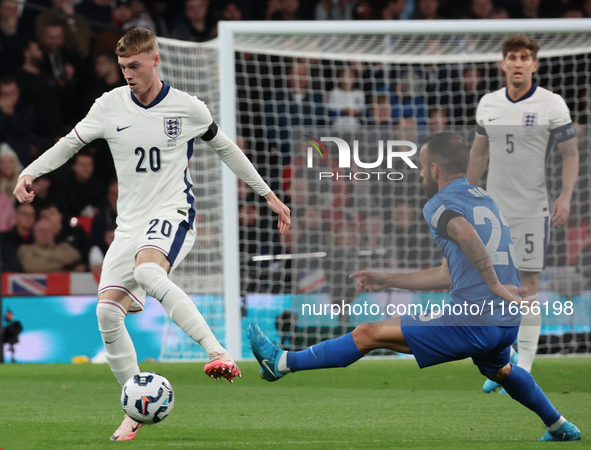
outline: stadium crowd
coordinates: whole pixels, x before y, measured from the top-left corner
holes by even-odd
[[[31,272],[100,271],[102,259],[113,237],[117,208],[117,183],[106,143],[99,141],[87,145],[67,166],[34,181],[35,202],[15,205],[12,193],[20,171],[73,127],[101,94],[124,84],[113,49],[124,32],[139,25],[163,36],[200,43],[216,37],[219,20],[409,20],[577,17],[591,17],[591,0],[571,1],[535,0],[311,0],[225,1],[191,0],[152,1],[128,0],[38,0],[32,1],[0,0],[0,218],[2,270]],[[236,64],[239,108],[239,144],[274,190],[282,193],[294,210],[293,232],[282,240],[274,228],[269,211],[244,184],[239,183],[239,222],[245,291],[288,291],[293,287],[289,266],[278,272],[273,262],[254,262],[252,256],[326,251],[328,258],[297,260],[298,289],[304,291],[315,284],[314,273],[323,272],[328,288],[346,290],[330,293],[336,298],[356,296],[352,283],[346,284],[345,274],[367,263],[376,266],[399,269],[437,264],[440,256],[421,217],[422,202],[417,179],[411,178],[402,191],[387,183],[332,183],[328,188],[308,178],[302,170],[305,163],[294,146],[291,131],[301,126],[314,127],[329,126],[354,133],[367,127],[392,126],[406,139],[418,142],[425,134],[452,126],[474,127],[475,108],[483,94],[503,86],[503,75],[496,64],[409,66],[292,59],[240,53]],[[581,180],[572,221],[553,235],[548,265],[591,265],[589,193],[588,122],[588,69],[581,68],[580,79],[569,80],[570,92],[560,92],[567,100],[581,136]],[[538,76],[545,88],[564,90],[551,65],[542,64]],[[198,224],[198,245],[206,249],[221,245],[212,229]],[[585,60],[566,61],[574,66],[587,64]]]

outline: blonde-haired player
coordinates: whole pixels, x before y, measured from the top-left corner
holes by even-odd
[[[539,273],[544,269],[550,218],[555,227],[561,227],[569,216],[571,198],[578,174],[579,162],[577,139],[572,125],[568,107],[562,97],[538,86],[533,81],[533,74],[538,68],[537,54],[539,49],[538,43],[524,34],[508,37],[504,42],[502,67],[507,76],[507,87],[485,95],[478,104],[476,134],[471,150],[471,158],[467,176],[470,184],[478,184],[488,164],[487,190],[499,207],[510,226],[522,285],[527,288],[526,300],[533,302],[537,301]],[[536,354],[542,319],[541,314],[530,313],[524,316],[517,340],[519,355],[518,365],[529,372]],[[563,157],[562,180],[562,191],[552,205],[546,182],[546,162],[548,153],[556,144]],[[499,385],[489,380],[482,386],[485,393],[496,389]]]
[[[148,29],[134,28],[125,34],[117,44],[116,52],[127,86],[116,88],[97,99],[85,118],[67,135],[23,171],[14,192],[19,202],[32,202],[34,195],[30,188],[34,179],[59,167],[86,144],[102,137],[109,143],[119,182],[118,214],[115,238],[105,257],[99,287],[97,311],[98,323],[112,372],[122,386],[131,376],[140,372],[134,346],[123,321],[127,314],[143,311],[146,293],[157,299],[171,319],[192,338],[204,347],[211,361],[205,367],[206,374],[216,378],[224,377],[229,380],[240,375],[240,370],[219,342],[190,298],[168,278],[168,273],[176,268],[192,247],[195,239],[195,212],[188,162],[192,155],[194,137],[204,140],[233,171],[259,194],[265,197],[271,209],[279,215],[278,227],[283,234],[290,228],[290,211],[269,188],[243,153],[218,127],[205,104],[195,97],[171,87],[159,79],[158,70],[160,59],[157,39]],[[111,440],[132,440],[141,426],[126,415],[121,425],[112,435]]]

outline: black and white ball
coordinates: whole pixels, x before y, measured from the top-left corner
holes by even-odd
[[[160,422],[166,418],[172,410],[174,405],[174,391],[169,381],[164,377],[156,373],[150,372],[142,372],[130,378],[123,387],[121,397],[122,406],[125,412],[129,417],[138,422],[144,424],[151,424]]]

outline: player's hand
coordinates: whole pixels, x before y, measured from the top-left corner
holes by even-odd
[[[555,201],[552,206],[552,223],[555,227],[559,227],[563,225],[567,219],[569,215],[570,211],[571,195],[567,193],[562,193]]]
[[[348,276],[351,280],[357,278],[357,286],[366,292],[369,292],[373,290],[378,290],[390,287],[387,283],[387,274],[380,273],[373,271],[360,270]]]
[[[25,175],[19,178],[16,186],[13,192],[13,194],[17,199],[20,203],[28,203],[32,202],[35,196],[34,192],[30,190],[33,180],[32,175]]]
[[[290,214],[290,210],[271,190],[265,197],[270,208],[273,211],[279,215],[278,226],[281,234],[285,235],[290,228],[291,224]]]
[[[527,293],[527,288],[513,285],[504,285],[498,284],[496,289],[490,289],[500,297],[509,302],[524,305],[528,304],[519,294],[523,295]]]

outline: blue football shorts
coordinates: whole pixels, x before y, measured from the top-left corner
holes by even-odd
[[[471,358],[482,374],[486,376],[505,366],[510,360],[510,348],[517,336],[519,327],[515,326],[504,327],[494,326],[467,326],[459,325],[457,318],[444,315],[434,319],[437,323],[430,322],[424,323],[411,315],[401,316],[401,326],[403,335],[420,368],[427,367],[451,361]]]

